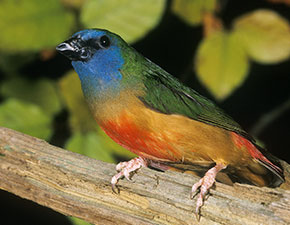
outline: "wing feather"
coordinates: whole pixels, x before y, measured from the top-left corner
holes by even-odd
[[[144,75],[144,83],[146,90],[146,96],[140,96],[139,99],[147,106],[162,113],[169,114],[177,114],[185,116],[195,120],[235,132],[241,135],[254,143],[254,140],[247,132],[242,129],[240,125],[236,122],[222,110],[211,101],[190,88],[185,86],[168,73],[156,65],[152,63]]]

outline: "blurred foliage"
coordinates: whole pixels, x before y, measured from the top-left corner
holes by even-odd
[[[54,81],[46,79],[39,79],[35,81],[26,79],[19,77],[16,78],[8,79],[4,81],[0,87],[0,93],[5,97],[11,97],[19,99],[28,102],[33,103],[41,107],[44,112],[49,115],[52,116],[59,112],[62,108],[62,106],[59,95],[57,91],[56,85]]]
[[[61,3],[66,7],[78,10],[81,8],[86,0],[60,0]]]
[[[144,0],[140,1],[124,0],[87,0],[84,4],[81,13],[81,20],[85,27],[91,28],[93,27],[107,29],[113,32],[118,34],[128,42],[133,42],[143,37],[153,28],[158,24],[162,16],[165,6],[165,0]]]
[[[237,19],[234,23],[234,31],[241,37],[241,41],[243,44],[250,58],[258,62],[267,64],[272,63],[276,63],[280,62],[289,58],[290,54],[290,33],[289,22],[274,11],[268,10],[262,9],[264,10],[258,10],[244,15]]]
[[[21,67],[26,65],[33,61],[37,57],[36,54],[21,52],[15,53],[11,52],[13,53],[6,52],[6,53],[0,51],[0,65],[1,71],[3,71],[5,76],[9,77],[10,78],[13,76],[20,76],[20,74],[18,72]]]
[[[7,98],[0,106],[0,125],[6,127],[37,137],[43,139],[49,139],[53,132],[51,124],[52,120],[52,117],[48,115],[37,105],[25,102],[19,99]]]
[[[66,71],[56,78],[49,78],[42,74],[33,77],[24,75],[22,68],[37,60],[43,62],[56,58],[54,48],[59,43],[67,38],[77,30],[96,27],[110,30],[118,34],[131,44],[146,37],[151,31],[158,29],[158,25],[165,20],[169,14],[174,14],[189,27],[200,26],[203,30],[203,36],[192,59],[195,68],[190,67],[192,72],[196,72],[197,77],[216,100],[223,101],[233,94],[237,88],[241,87],[249,74],[251,61],[266,64],[273,64],[282,62],[289,59],[290,53],[290,36],[289,21],[284,18],[276,12],[268,9],[259,9],[237,16],[229,28],[225,28],[222,18],[223,1],[213,0],[145,0],[139,1],[123,0],[0,0],[0,71],[2,75],[0,86],[0,126],[4,126],[50,141],[54,134],[57,134],[55,123],[63,112],[68,112],[69,137],[63,141],[65,147],[72,151],[109,162],[134,157],[134,155],[112,141],[100,128],[94,120],[82,95],[81,87],[77,74],[73,71]],[[80,220],[71,219],[76,224],[83,224]]]
[[[75,225],[91,225],[91,224],[81,219],[74,217],[68,217],[71,222]]]
[[[258,62],[266,64],[277,63],[288,59],[290,55],[290,35],[289,22],[273,11],[272,10],[257,10],[237,18],[234,22],[232,30],[226,30],[222,27],[215,27],[211,29],[208,28],[211,24],[205,25],[210,31],[201,42],[195,58],[195,69],[200,80],[208,89],[217,100],[223,100],[230,96],[234,90],[242,85],[248,74],[250,60],[254,60]]]
[[[0,50],[11,52],[30,51],[39,50],[52,47],[58,43],[62,39],[66,38],[70,33],[74,21],[73,14],[65,10],[59,0],[48,0],[44,1],[34,0],[29,0],[25,1],[21,0],[0,0],[0,30],[2,31],[0,37]]]
[[[94,132],[80,133],[82,132],[75,132],[69,139],[65,146],[67,149],[77,153],[86,155],[90,157],[99,159],[100,160],[113,163],[115,161],[110,151],[107,151],[103,144],[104,140]]]
[[[195,61],[196,68],[198,76],[200,80],[211,92],[217,99],[223,99],[227,97],[231,94],[234,89],[241,85],[246,76],[248,72],[249,66],[247,55],[243,47],[238,43],[240,42],[239,38],[235,33],[231,33],[226,31],[219,31],[221,32],[216,32],[205,38],[201,43],[199,47]]]
[[[217,7],[217,3],[216,0],[174,0],[172,4],[172,11],[181,18],[187,23],[191,25],[199,25],[203,22],[204,14],[209,13],[213,13],[216,7]]]

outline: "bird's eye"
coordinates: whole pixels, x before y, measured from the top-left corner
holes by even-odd
[[[111,43],[110,44],[110,39],[105,35],[101,37],[100,40],[100,46],[103,48],[108,48],[109,47]]]

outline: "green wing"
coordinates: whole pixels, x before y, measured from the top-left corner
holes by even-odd
[[[148,61],[147,69],[142,71],[143,73],[143,80],[146,90],[146,95],[138,98],[147,106],[159,112],[167,114],[177,114],[186,116],[192,119],[235,132],[254,142],[253,138],[245,131],[229,116],[212,102],[195,91],[179,82],[178,80],[152,62]]]

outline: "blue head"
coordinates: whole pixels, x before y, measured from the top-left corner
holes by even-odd
[[[83,91],[85,96],[88,101],[94,100],[100,98],[105,95],[112,95],[117,94],[120,90],[120,83],[122,79],[122,75],[120,71],[124,63],[124,59],[122,55],[122,48],[126,48],[127,44],[118,36],[106,30],[94,29],[87,29],[76,33],[68,40],[58,45],[56,49],[67,57],[72,60],[72,65],[78,74],[81,81]]]

